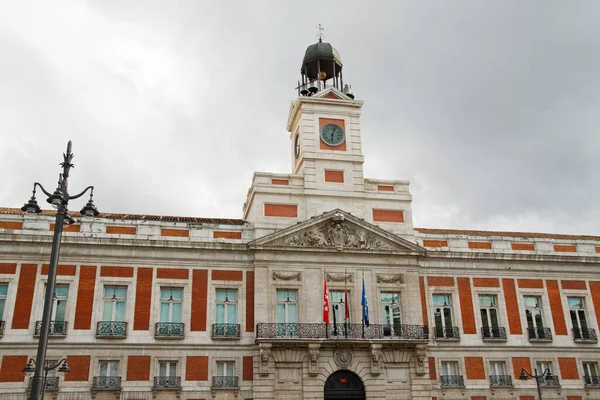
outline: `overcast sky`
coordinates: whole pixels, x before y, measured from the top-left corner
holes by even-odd
[[[67,141],[72,138],[75,165],[70,182],[71,193],[92,183],[96,188],[96,203],[101,211],[108,212],[238,218],[254,171],[291,173],[289,135],[284,127],[306,47],[315,42],[319,22],[325,27],[325,41],[331,42],[343,58],[345,82],[351,83],[357,98],[365,102],[361,122],[366,177],[411,180],[415,226],[422,227],[600,234],[600,1],[390,1],[381,3],[362,1],[141,1],[1,1],[0,28],[0,206],[20,207],[30,194],[34,180],[53,190]]]

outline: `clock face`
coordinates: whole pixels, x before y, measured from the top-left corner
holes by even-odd
[[[344,142],[345,138],[345,134],[343,129],[339,125],[330,123],[324,125],[321,129],[320,135],[323,142],[331,146],[337,146]]]
[[[300,145],[299,136],[300,135],[296,134],[294,144],[294,152],[295,158],[298,158],[300,153]]]

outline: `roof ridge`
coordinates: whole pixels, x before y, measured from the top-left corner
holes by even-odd
[[[426,234],[454,234],[461,235],[484,236],[504,236],[513,237],[536,238],[551,238],[577,240],[600,240],[600,236],[588,235],[566,234],[547,233],[535,232],[500,231],[473,230],[428,228],[414,228],[415,231]]]

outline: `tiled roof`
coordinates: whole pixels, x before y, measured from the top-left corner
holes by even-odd
[[[132,220],[143,220],[154,221],[173,222],[196,223],[232,225],[245,225],[247,222],[242,219],[214,218],[189,217],[173,216],[142,215],[134,214],[101,213],[100,213],[98,218]],[[22,210],[15,208],[0,208],[0,214],[23,214]],[[57,211],[49,210],[42,210],[41,215],[55,215]]]
[[[508,237],[531,238],[545,238],[554,239],[577,240],[589,240],[598,241],[600,240],[600,236],[580,235],[559,234],[527,232],[516,232],[494,231],[468,230],[442,229],[428,228],[413,228],[418,232],[424,234],[442,234],[453,235],[476,236],[495,236]]]

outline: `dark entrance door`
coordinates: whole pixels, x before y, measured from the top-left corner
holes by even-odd
[[[338,400],[342,399],[347,400],[356,400],[354,399],[362,400],[366,399],[363,384],[359,377],[351,371],[343,370],[339,370],[330,375],[326,381],[324,387],[324,400]]]

